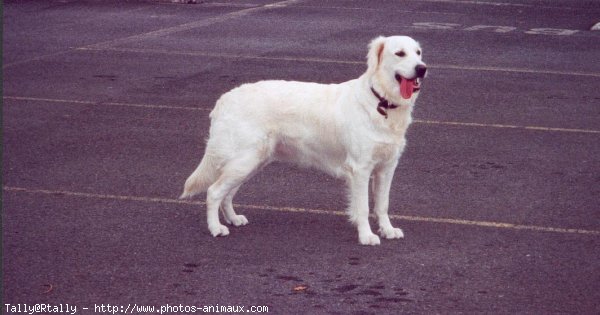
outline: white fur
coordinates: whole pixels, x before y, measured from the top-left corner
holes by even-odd
[[[262,167],[275,160],[293,162],[303,166],[317,168],[331,175],[345,180],[349,188],[349,218],[358,228],[359,243],[366,245],[376,245],[380,243],[379,237],[372,232],[369,224],[368,185],[371,177],[373,181],[374,212],[377,216],[380,235],[385,238],[403,238],[403,232],[391,225],[388,213],[389,193],[394,171],[406,143],[405,132],[411,122],[411,111],[419,92],[414,93],[409,100],[402,99],[395,74],[410,78],[415,77],[415,65],[422,64],[419,44],[409,37],[395,36],[391,37],[378,37],[371,42],[367,57],[368,69],[360,78],[337,84],[324,84],[282,81],[264,81],[240,86],[222,95],[210,115],[211,121],[210,134],[203,159],[197,168],[186,181],[182,198],[189,197],[207,190],[207,216],[208,228],[213,236],[225,236],[229,234],[228,228],[220,223],[218,211],[222,211],[226,222],[238,226],[249,223],[245,216],[236,214],[232,205],[232,199],[240,186]],[[400,107],[389,110],[387,119],[377,111],[378,100],[371,91],[371,87],[388,100]],[[402,50],[407,56],[401,57],[394,54]]]

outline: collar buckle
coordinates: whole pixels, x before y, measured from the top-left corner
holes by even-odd
[[[379,113],[387,119],[388,118],[387,109],[394,109],[398,107],[398,105],[389,102],[389,101],[378,94],[372,86],[371,90],[374,95],[379,101],[377,108],[378,113]]]

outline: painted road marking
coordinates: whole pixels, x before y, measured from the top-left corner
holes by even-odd
[[[560,4],[559,5],[553,6],[539,3],[533,4],[518,3],[498,2],[489,1],[467,0],[412,0],[418,2],[427,2],[444,3],[455,4],[478,5],[485,6],[508,7],[513,7],[532,8],[537,10],[542,9],[553,9],[561,11],[572,10],[582,10],[578,7],[570,7],[563,5],[567,2],[555,2]]]
[[[519,68],[494,67],[488,66],[465,66],[457,65],[441,64],[436,65],[431,65],[435,68],[449,70],[481,71],[498,72],[526,73],[529,74],[545,74],[549,75],[572,76],[578,76],[593,77],[600,78],[600,73],[596,72],[589,72],[567,71],[546,70],[542,70]]]
[[[197,21],[187,23],[130,36],[88,45],[80,48],[108,48],[129,43],[146,39],[155,38],[179,32],[207,26],[237,18],[246,16],[255,12],[267,9],[282,8],[301,2],[300,0],[287,0],[279,2],[260,6],[219,3],[215,3],[203,4],[209,6],[224,6],[240,8],[244,9]],[[564,10],[571,10],[577,8],[545,6],[536,6],[525,4],[516,4],[499,2],[475,1],[443,0],[422,0],[430,2],[440,2],[462,4],[468,4],[502,6],[512,6],[546,8],[552,8]],[[582,33],[578,30],[551,28],[533,28],[523,32],[527,34],[546,35],[563,35],[592,36],[596,34],[590,34]],[[413,23],[411,27],[430,29],[447,29],[452,30],[462,25],[454,23],[428,22],[420,22],[418,23]],[[517,30],[517,28],[512,26],[498,26],[477,25],[464,28],[465,31],[474,31],[494,29],[498,33],[505,33]],[[72,51],[72,49],[67,50],[45,55],[36,56],[29,59],[3,64],[3,69],[22,64],[68,53]],[[339,7],[324,7],[305,5],[300,4],[294,7],[303,8],[333,9],[338,10],[342,9],[359,10],[375,10],[371,8]],[[462,13],[424,11],[398,10],[398,12],[432,14],[464,14]],[[598,29],[598,23],[590,29],[593,30]],[[142,10],[142,8],[132,10]]]
[[[55,103],[66,103],[84,105],[109,106],[137,107],[141,108],[154,109],[160,109],[183,110],[205,110],[207,111],[212,109],[202,108],[178,106],[163,105],[143,104],[128,103],[114,102],[102,102],[79,100],[54,99],[50,98],[27,97],[19,96],[3,96],[3,99],[22,101],[44,102]]]
[[[306,57],[307,58],[299,57],[274,56],[272,57],[268,56],[248,55],[239,54],[217,53],[194,51],[180,51],[157,49],[122,48],[106,47],[106,48],[82,47],[76,49],[80,51],[104,51],[136,53],[178,55],[201,57],[209,57],[235,59],[253,59],[262,60],[285,61],[316,62],[314,63],[329,63],[348,64],[365,65],[366,61],[358,61],[334,59]]]
[[[281,61],[306,62],[311,63],[334,63],[338,64],[365,65],[365,61],[348,60],[325,58],[300,57],[282,56],[265,56],[238,54],[216,53],[196,51],[179,51],[156,49],[118,48],[109,47],[103,48],[83,47],[76,49],[80,51],[106,51],[132,53],[149,54],[181,55],[185,56],[204,57],[235,59],[251,59],[258,60]],[[477,71],[506,72],[538,74],[542,74],[568,76],[600,77],[600,73],[596,72],[565,71],[551,70],[541,70],[521,68],[509,68],[485,66],[467,66],[444,64],[428,64],[428,67],[434,69]]]
[[[521,126],[515,125],[493,124],[483,124],[479,123],[459,122],[446,121],[424,120],[419,120],[417,119],[413,122],[424,124],[452,125],[465,127],[479,127],[498,128],[515,129],[519,129],[541,131],[568,132],[600,134],[600,130],[581,129],[561,128],[544,127],[536,126]]]
[[[413,28],[427,30],[451,30],[474,31],[488,31],[492,30],[497,33],[509,33],[517,30],[517,27],[509,26],[483,25],[476,25],[463,28],[463,25],[455,23],[431,22],[416,22],[411,24]],[[579,35],[585,36],[586,34],[579,34],[579,30],[552,28],[531,28],[522,32],[526,34],[537,35],[562,36],[566,36],[578,34]]]
[[[159,105],[116,102],[102,102],[75,100],[57,99],[19,96],[3,96],[3,99],[8,100],[23,101],[57,103],[61,103],[96,106],[118,106],[139,108],[156,109],[185,110],[207,112],[212,110],[212,108],[206,107],[180,106]],[[513,129],[517,129],[537,131],[562,132],[596,134],[600,134],[600,130],[586,129],[562,128],[535,126],[527,126],[496,124],[489,124],[469,122],[443,121],[414,119],[413,123],[419,124],[442,125],[469,127],[498,128]]]
[[[111,40],[90,45],[84,46],[84,48],[104,48],[126,44],[138,41],[160,37],[179,32],[191,30],[196,28],[205,27],[211,25],[246,16],[250,14],[268,9],[285,7],[299,1],[297,0],[288,0],[275,3],[254,7],[244,9],[200,20],[182,24],[157,30],[139,34]]]
[[[8,63],[3,63],[2,68],[3,69],[27,63],[36,61],[40,61],[44,59],[66,54],[73,51],[73,47],[69,47],[68,49],[52,53],[42,55],[34,56],[30,58],[16,61]],[[95,17],[88,17],[85,22],[89,22],[90,20],[103,19],[109,16],[117,16],[118,14],[131,13],[138,11],[146,10],[146,6],[127,10],[119,10],[109,14],[103,15],[99,15]]]
[[[167,35],[178,32],[206,26],[245,16],[255,12],[267,9],[282,8],[298,2],[300,0],[288,0],[260,6],[246,7],[242,10],[231,12],[221,15],[175,26],[121,38],[106,41],[85,46],[83,47],[98,48],[106,48],[112,46],[124,44],[146,39],[154,38]],[[60,51],[55,53],[37,56],[24,60],[17,61],[10,63],[3,64],[2,68],[4,69],[15,66],[52,57],[69,53],[73,51],[73,49],[67,49],[69,50]],[[141,10],[145,8],[138,8],[130,11]],[[240,6],[231,6],[235,8]]]
[[[532,4],[509,3],[503,2],[475,1],[477,0],[420,0],[418,1],[427,2],[447,3],[456,4],[467,4],[476,5],[499,6],[505,6],[526,7],[536,7],[536,5]],[[554,8],[556,7],[541,6],[541,5],[538,7]]]
[[[569,234],[594,235],[600,235],[600,230],[594,230],[574,228],[562,228],[532,225],[526,225],[501,222],[484,221],[444,218],[413,216],[391,214],[390,218],[399,220],[430,223],[472,226],[502,229],[521,230]],[[21,187],[3,186],[3,190],[7,192],[38,194],[53,196],[64,196],[80,198],[103,199],[126,201],[194,205],[204,206],[205,202],[199,201],[175,199],[171,198],[142,196],[103,194],[68,191],[63,190],[32,189]],[[235,203],[235,207],[247,209],[254,209],[284,212],[344,216],[347,214],[343,211],[303,208],[295,207],[283,207],[264,205],[240,204]]]
[[[5,63],[2,65],[2,69],[4,69],[15,66],[28,63],[30,62],[43,60],[43,59],[57,56],[65,54],[72,52],[72,50],[64,50],[66,51],[61,51],[54,53],[36,56],[31,58],[12,62],[10,63]]]

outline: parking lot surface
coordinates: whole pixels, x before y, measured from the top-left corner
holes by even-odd
[[[3,44],[3,195],[2,199],[3,273],[3,314],[18,313],[33,305],[76,307],[78,313],[182,313],[205,310],[204,306],[225,306],[230,311],[267,311],[273,314],[530,313],[598,314],[600,307],[600,31],[589,31],[600,15],[600,6],[592,0],[563,2],[535,0],[461,1],[457,0],[391,1],[244,0],[240,1],[198,1],[197,5],[162,1],[5,1]],[[206,227],[204,199],[178,200],[184,181],[201,159],[209,125],[208,114],[219,95],[245,82],[275,79],[336,83],[356,78],[366,70],[365,57],[369,40],[379,35],[410,35],[420,42],[430,69],[413,113],[415,120],[408,133],[408,145],[396,171],[390,199],[392,222],[404,230],[404,240],[383,240],[380,246],[359,246],[356,232],[345,216],[346,193],[342,182],[317,172],[285,164],[273,163],[243,186],[236,198],[237,211],[249,217],[250,225],[232,229],[229,237],[212,238]]]

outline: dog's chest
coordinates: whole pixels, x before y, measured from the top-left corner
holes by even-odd
[[[376,162],[384,162],[392,160],[398,159],[404,147],[404,142],[400,143],[396,143],[376,144],[373,149],[372,154],[372,159]]]
[[[412,121],[410,110],[397,110],[390,114],[390,119],[386,121],[385,127],[379,130],[373,134],[374,139],[376,139],[373,151],[372,158],[376,161],[388,161],[394,159],[398,159],[402,153],[406,144],[406,133],[408,128]]]
[[[401,124],[392,125],[393,128],[385,128],[374,133],[371,136],[372,143],[371,158],[374,162],[385,162],[398,159],[403,152],[406,142],[405,134],[410,122],[404,122]]]

